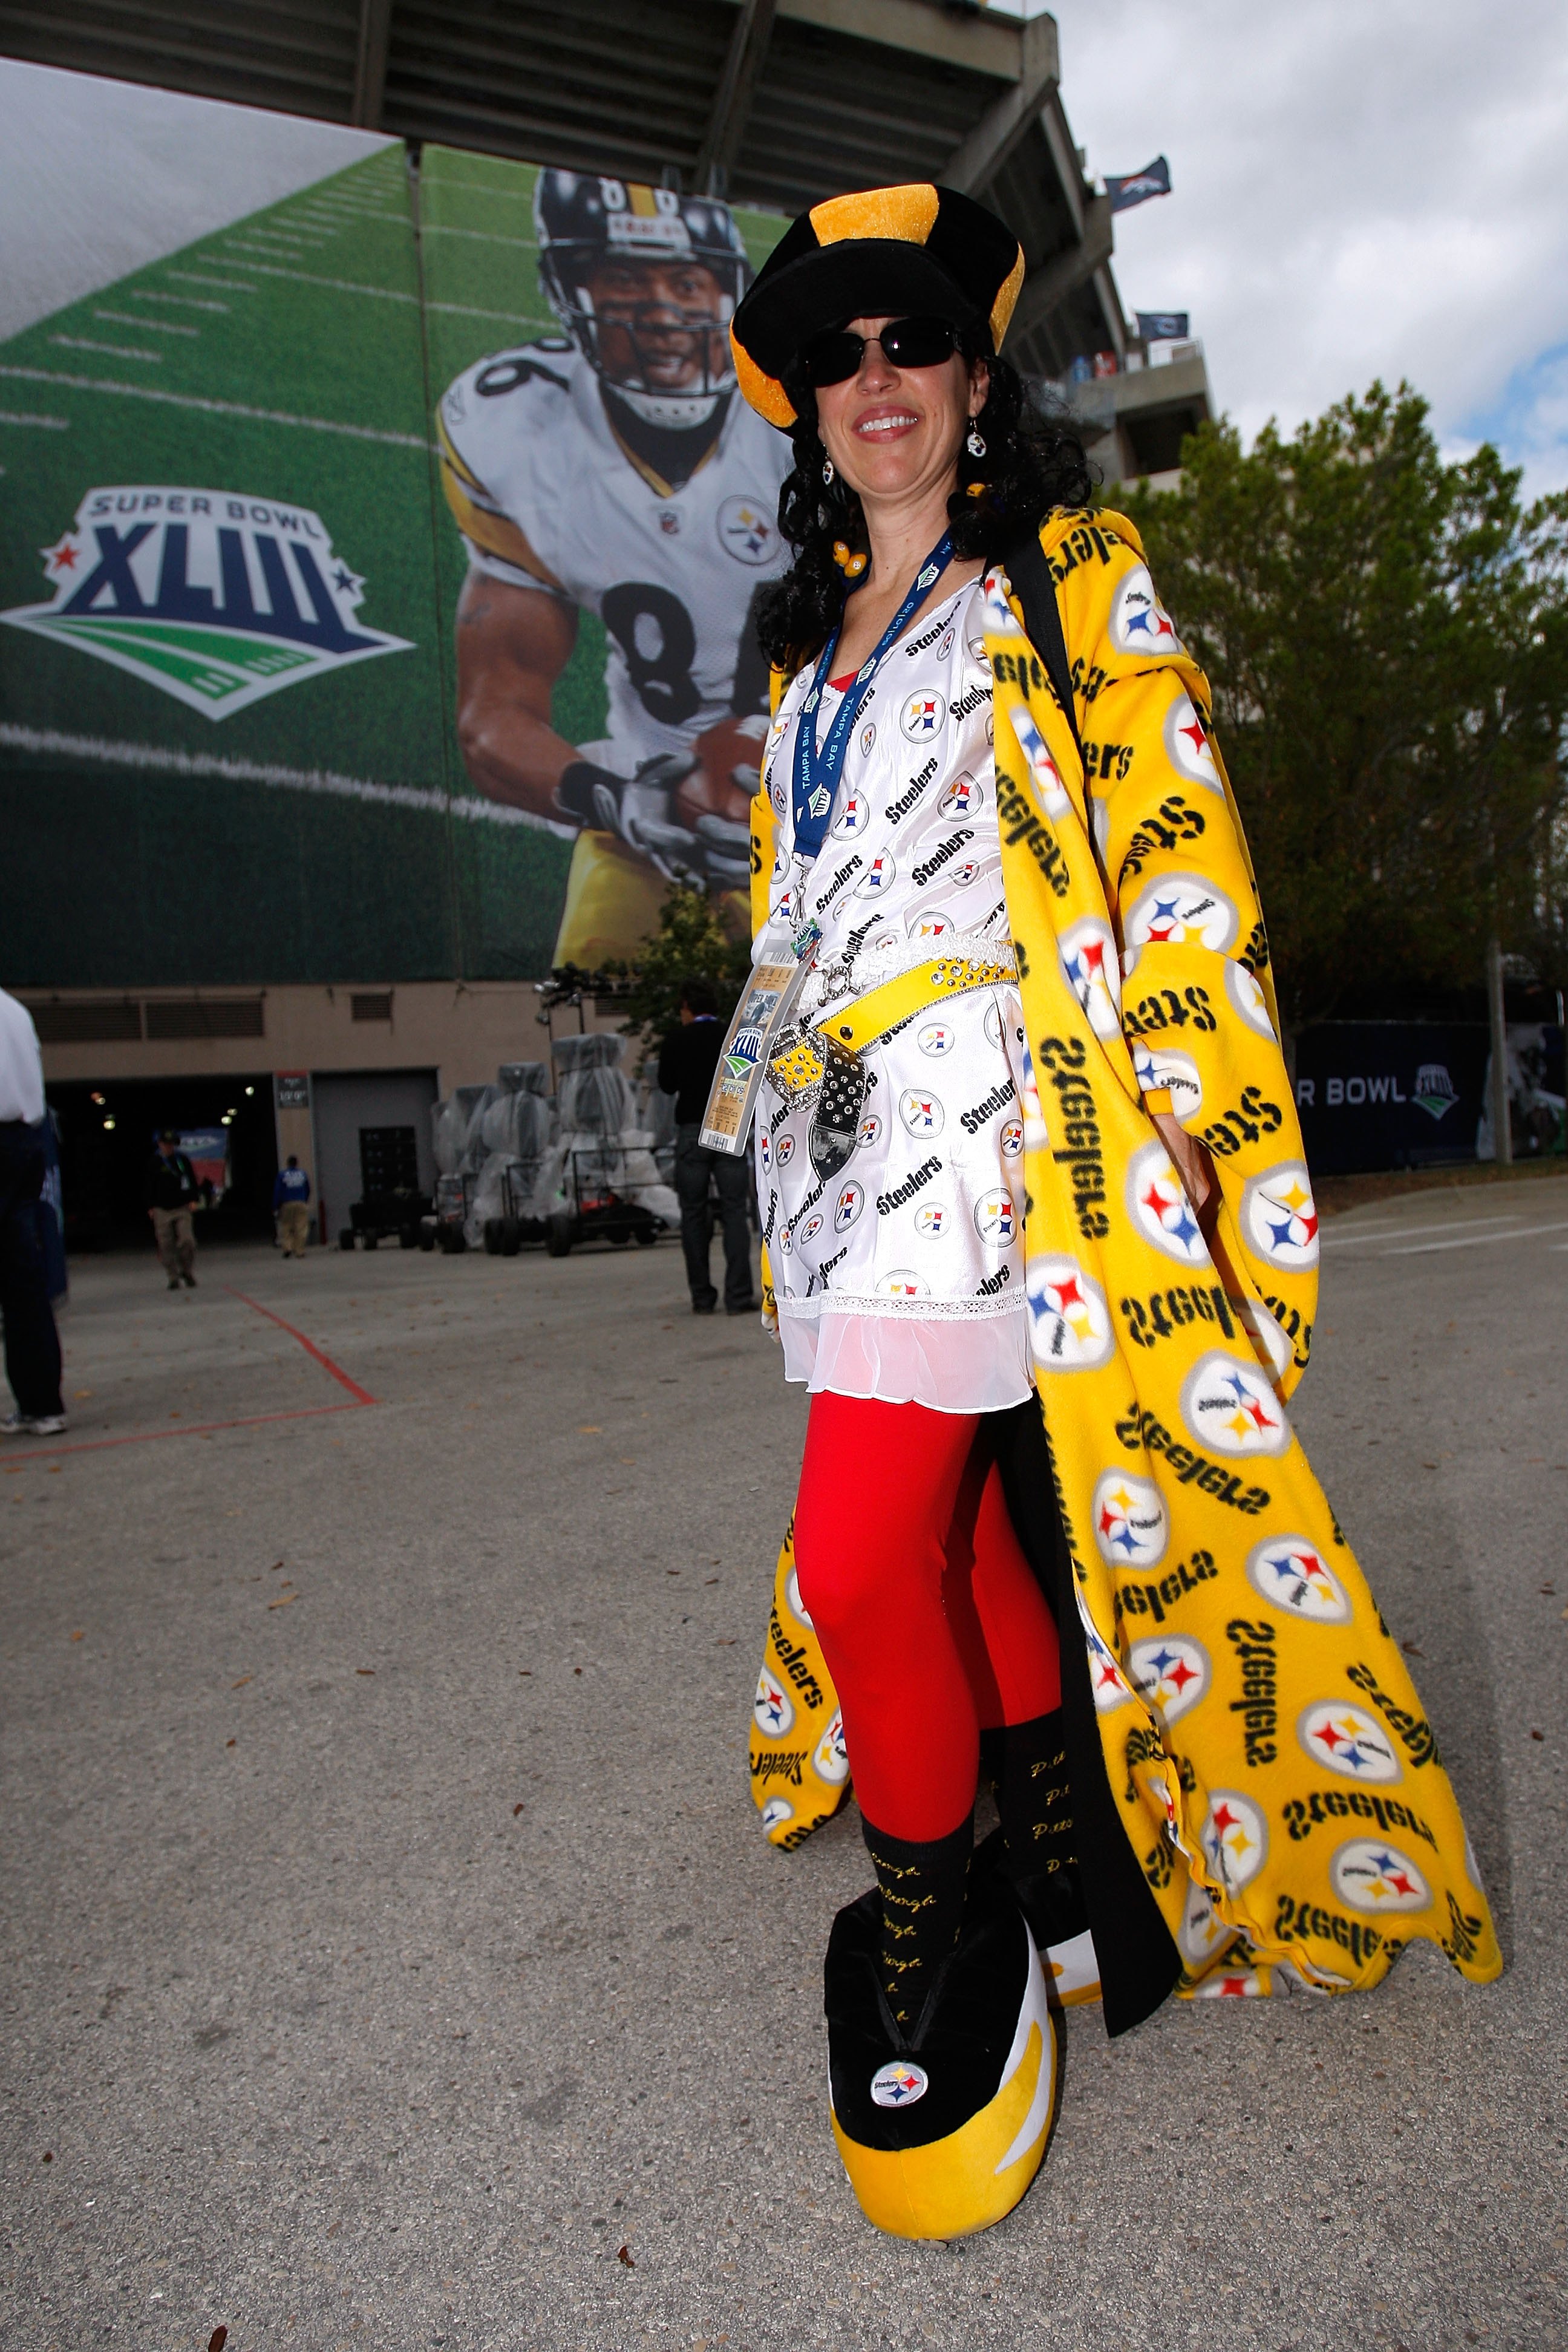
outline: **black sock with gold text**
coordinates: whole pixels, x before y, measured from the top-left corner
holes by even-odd
[[[876,1871],[883,1906],[883,1927],[879,1967],[889,2006],[902,2035],[914,2032],[939,1970],[958,1943],[974,1829],[972,1813],[950,1835],[929,1842],[900,1840],[862,1819],[863,1838]]]

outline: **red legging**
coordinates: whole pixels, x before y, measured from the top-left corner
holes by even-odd
[[[843,1706],[846,1743],[863,1814],[877,1827],[905,1841],[928,1841],[952,1833],[974,1803],[980,1727],[1031,1721],[1061,1702],[1056,1624],[1016,1539],[980,1415],[950,1415],[921,1406],[817,1392],[813,1395],[794,1528],[797,1581]]]

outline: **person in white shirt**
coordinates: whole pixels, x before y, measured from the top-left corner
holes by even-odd
[[[37,1207],[47,1166],[40,1131],[46,1110],[40,1047],[32,1016],[17,1000],[0,989],[0,1318],[4,1321],[5,1370],[16,1408],[0,1421],[5,1434],[55,1434],[67,1427],[60,1390],[61,1359],[37,1230]]]

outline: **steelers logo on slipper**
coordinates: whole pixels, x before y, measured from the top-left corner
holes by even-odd
[[[889,2234],[910,2239],[951,2239],[989,2227],[1018,2204],[1040,2168],[1055,2122],[1060,2081],[1060,2022],[1047,2003],[1044,1976],[1028,1927],[1006,1888],[993,1876],[971,1885],[960,1943],[942,1971],[911,2036],[900,2036],[883,1994],[877,1963],[881,1934],[880,1895],[874,1890],[839,1913],[830,1938],[825,1977],[834,2132],[852,2187],[867,2218]]]

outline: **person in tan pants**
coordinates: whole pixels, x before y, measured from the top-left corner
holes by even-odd
[[[308,1175],[299,1166],[296,1155],[289,1154],[286,1166],[276,1177],[273,1205],[279,1220],[279,1233],[284,1256],[304,1259],[309,1236],[310,1184]]]
[[[190,1160],[179,1149],[178,1133],[169,1129],[159,1135],[156,1152],[148,1166],[145,1187],[145,1204],[153,1225],[158,1253],[171,1290],[195,1286],[194,1265],[195,1252],[193,1213],[202,1196]]]

